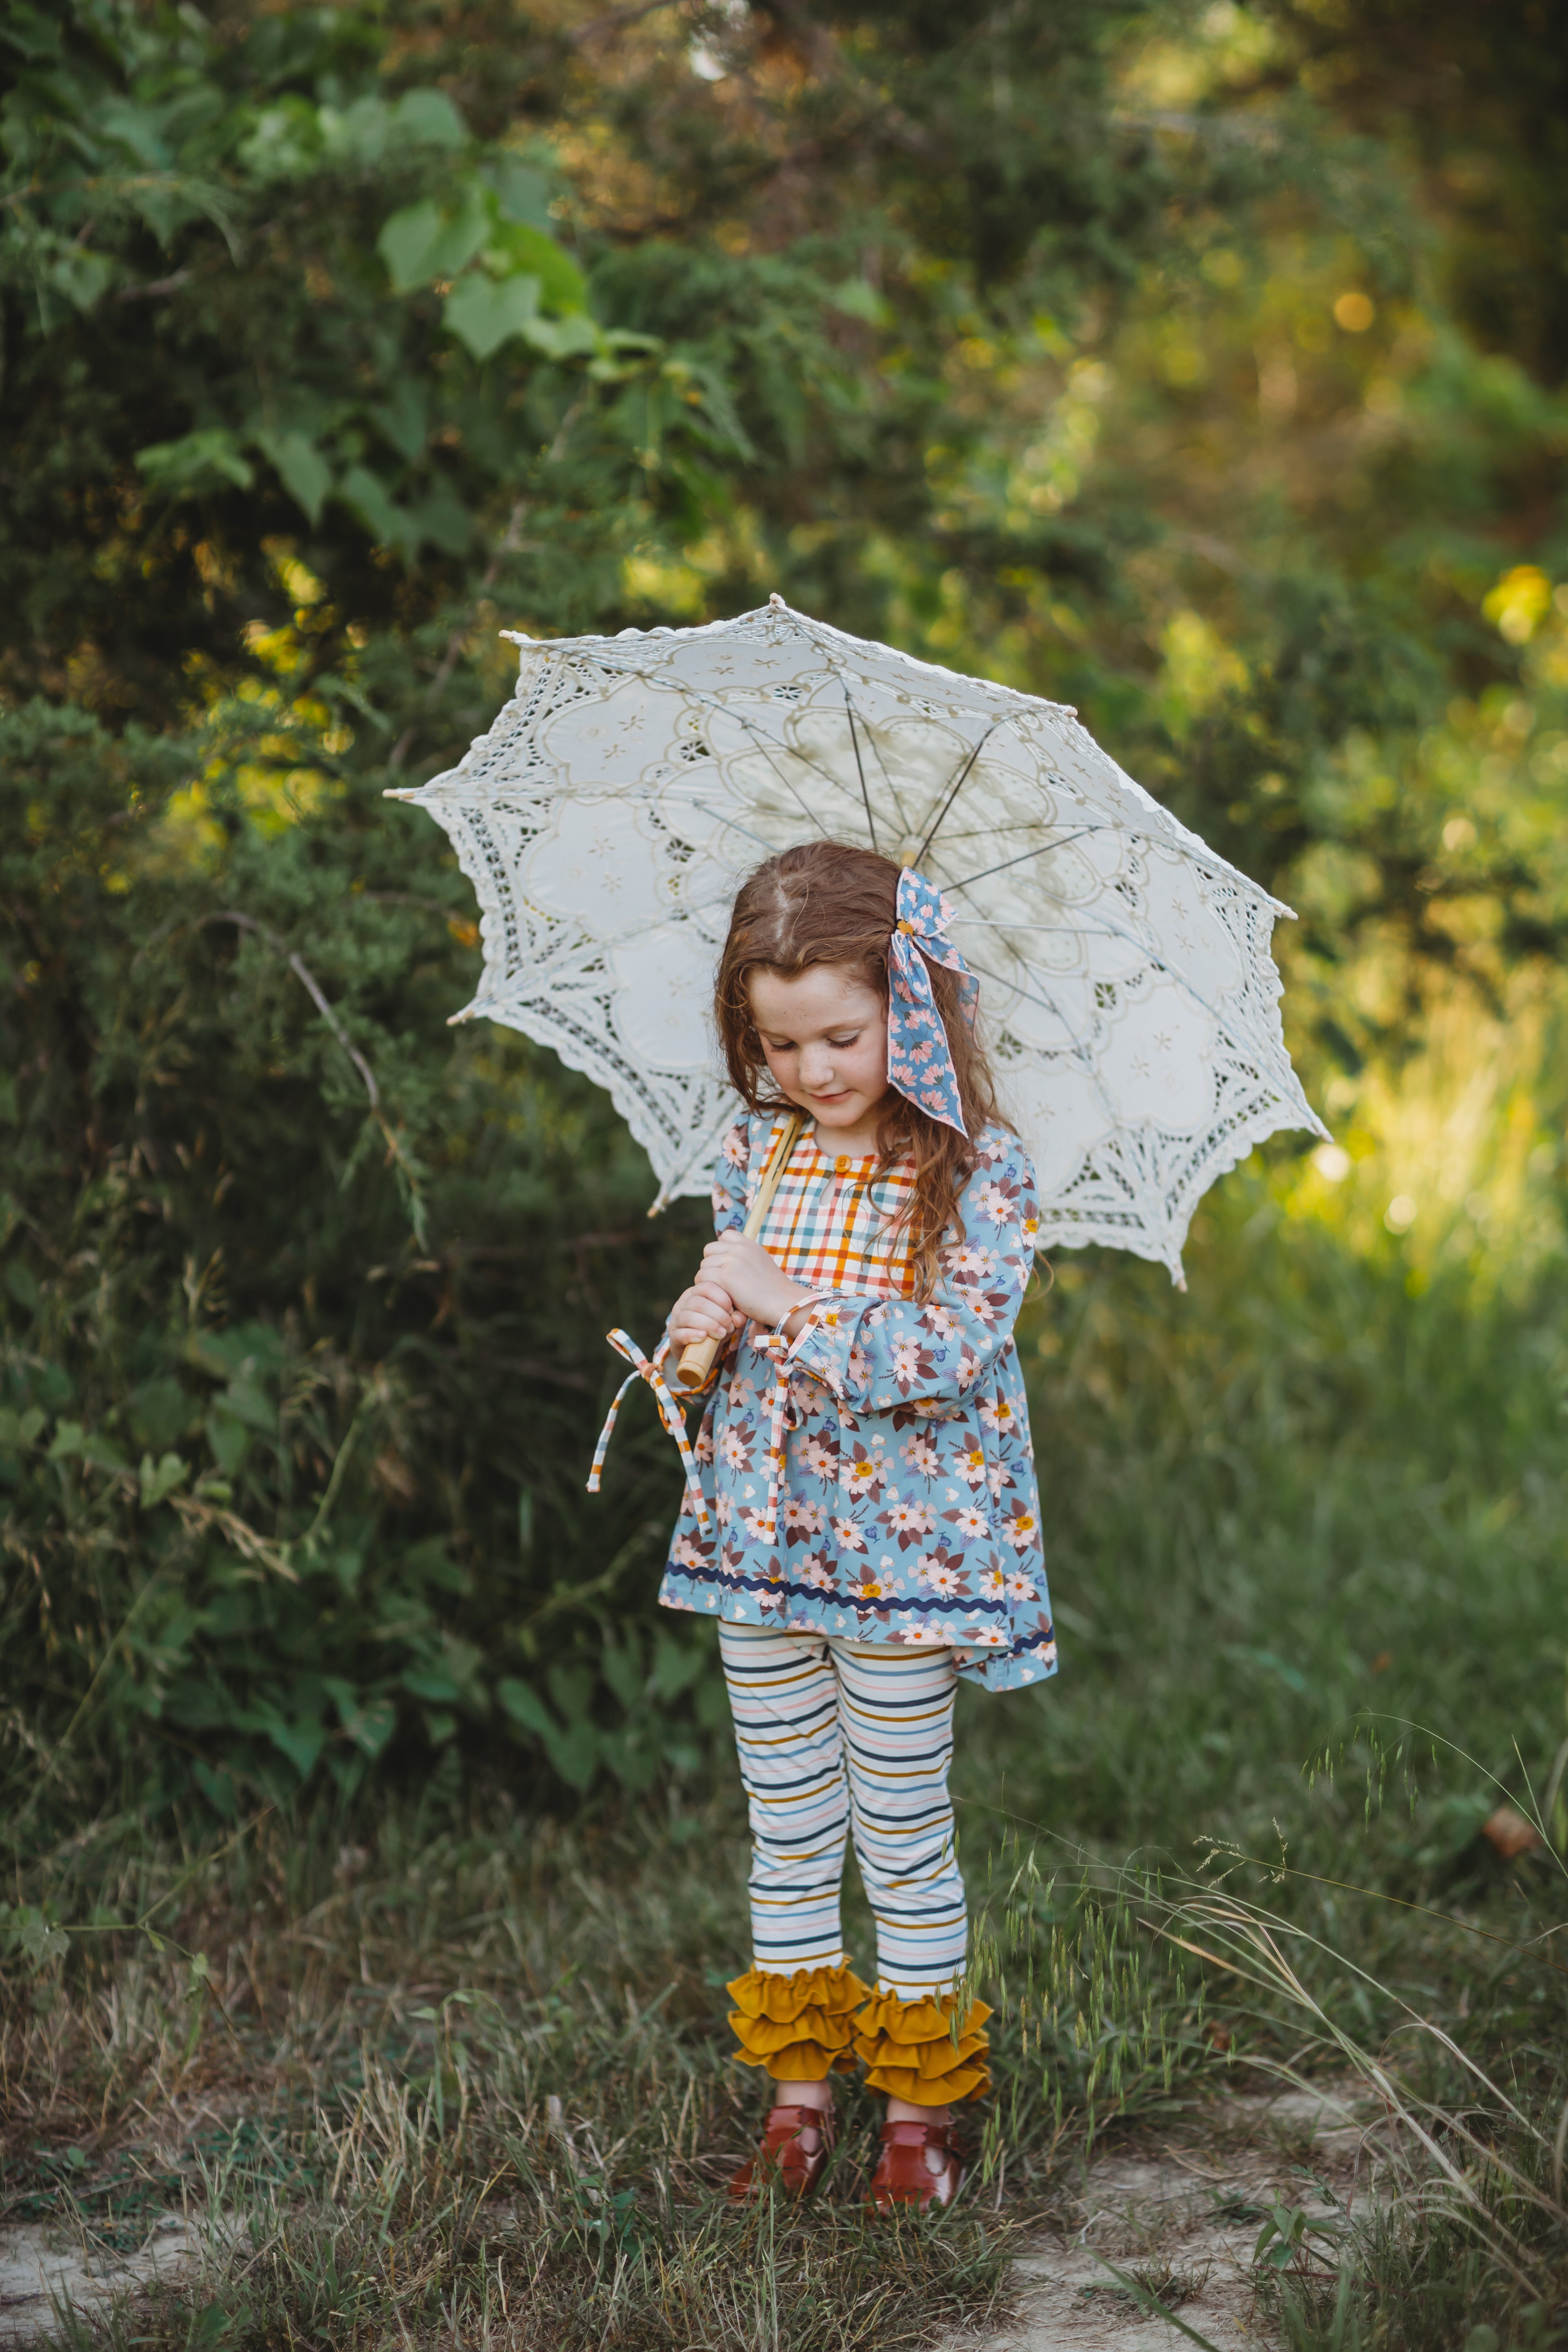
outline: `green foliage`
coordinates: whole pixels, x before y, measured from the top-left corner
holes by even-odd
[[[348,1794],[402,1733],[428,1756],[468,1727],[522,1720],[495,1707],[495,1682],[538,1656],[535,1620],[552,1616],[552,1651],[598,1660],[633,1570],[647,1578],[674,1486],[658,1449],[635,1431],[611,1497],[590,1520],[583,1436],[602,1396],[601,1330],[637,1307],[692,1235],[646,1227],[638,1160],[590,1088],[537,1078],[521,1045],[487,1036],[451,1045],[438,1017],[472,964],[458,892],[444,872],[410,894],[408,822],[346,789],[324,818],[263,834],[217,794],[218,841],[195,862],[170,846],[161,764],[174,747],[33,710],[5,719],[5,894],[30,909],[13,1035],[31,1083],[10,1134],[5,1200],[5,1397],[0,1440],[8,1580],[3,1633],[33,1740],[21,1815],[48,1820],[100,1790],[152,1803],[191,1783],[226,1819],[325,1771]],[[618,1635],[610,1646],[621,1727],[595,1733],[584,1667],[574,1736],[631,1788],[698,1755],[669,1710],[699,1662],[670,1634],[647,1666]],[[613,1571],[574,1591],[568,1561],[608,1542]]]
[[[472,901],[426,822],[380,794],[447,763],[506,695],[500,625],[548,635],[734,611],[775,588],[846,625],[1076,702],[1129,766],[1306,914],[1291,992],[1307,1049],[1363,1116],[1365,1069],[1404,1051],[1436,974],[1510,1009],[1563,939],[1568,676],[1551,237],[1531,234],[1518,338],[1480,319],[1474,258],[1497,217],[1420,173],[1388,100],[1426,54],[1411,26],[1385,86],[1374,60],[1385,12],[1019,6],[984,22],[926,6],[539,14],[469,0],[256,12],[40,0],[6,13],[0,186],[0,961],[2,1591],[8,1815],[29,1842],[100,1804],[196,1802],[235,1821],[301,1788],[484,1768],[559,1794],[642,1789],[698,1765],[720,1710],[708,1667],[649,1599],[676,1475],[648,1416],[629,1408],[602,1503],[580,1489],[611,1375],[604,1328],[655,1328],[701,1230],[693,1208],[646,1227],[647,1171],[604,1102],[513,1037],[446,1027],[474,985]],[[1546,135],[1483,33],[1468,34],[1489,97],[1472,142],[1538,224],[1558,201],[1546,173],[1511,162],[1510,112]],[[1279,1654],[1239,1623],[1238,1653]]]

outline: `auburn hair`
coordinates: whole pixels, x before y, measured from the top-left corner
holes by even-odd
[[[715,982],[715,1017],[731,1084],[751,1110],[761,1115],[792,1108],[773,1082],[751,1005],[748,981],[763,967],[790,978],[824,963],[850,967],[889,1002],[889,947],[895,926],[900,866],[873,851],[829,840],[816,840],[786,849],[755,869],[738,892]],[[973,1138],[998,1118],[994,1082],[984,1053],[963,1015],[956,975],[922,955],[951,1050],[967,1138],[889,1087],[881,1109],[877,1137],[879,1175],[902,1161],[913,1162],[913,1192],[894,1229],[905,1234],[916,1274],[917,1296],[928,1298],[935,1286],[940,1245],[951,1226],[963,1236],[959,1201],[978,1160]]]

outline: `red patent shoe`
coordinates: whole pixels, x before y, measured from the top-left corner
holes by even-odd
[[[759,2149],[739,2168],[730,2182],[728,2195],[742,2201],[772,2184],[792,2198],[804,2199],[815,2189],[837,2140],[832,2109],[784,2104],[770,2110]]]
[[[897,2206],[910,2206],[922,2211],[933,2204],[945,2207],[955,2197],[964,2177],[964,2168],[952,2126],[909,2121],[890,2121],[882,2127],[880,2158],[868,2191],[877,2210],[886,2213]]]

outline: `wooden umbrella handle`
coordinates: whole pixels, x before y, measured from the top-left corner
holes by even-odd
[[[789,1117],[762,1173],[757,1192],[742,1230],[746,1238],[756,1240],[798,1136],[805,1124],[805,1114],[797,1110]],[[725,1342],[716,1338],[687,1345],[679,1357],[668,1385],[676,1395],[689,1394],[703,1387]]]

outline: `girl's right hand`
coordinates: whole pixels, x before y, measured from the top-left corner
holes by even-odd
[[[667,1329],[674,1345],[681,1349],[710,1339],[724,1340],[749,1319],[737,1309],[730,1295],[713,1281],[701,1279],[680,1295],[670,1312]]]

